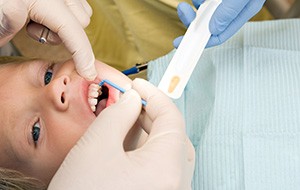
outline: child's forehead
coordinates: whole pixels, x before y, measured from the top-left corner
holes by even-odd
[[[13,69],[15,69],[20,66],[24,66],[24,65],[33,63],[37,60],[36,59],[32,59],[20,57],[0,57],[0,72],[5,72],[10,69],[13,71]]]
[[[39,60],[21,60],[23,61],[17,60],[19,61],[12,62],[0,63],[0,95],[7,87],[8,86],[14,86],[18,84],[19,84],[19,82],[23,83],[30,82],[31,77],[33,81],[35,76],[38,75],[40,68],[43,64],[44,63]]]
[[[39,59],[21,58],[12,58],[8,57],[6,58],[0,57],[0,69],[5,68],[13,68],[26,66],[34,64],[47,63],[48,63],[48,61]]]

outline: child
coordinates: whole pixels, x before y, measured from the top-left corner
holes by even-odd
[[[107,79],[115,83],[124,88],[130,84],[131,80],[118,71],[107,65],[99,61],[95,62],[99,74],[95,81],[89,82],[80,77],[76,71],[72,60],[58,63],[54,63],[42,60],[5,60],[6,63],[0,65],[0,96],[2,97],[0,103],[1,108],[0,119],[0,163],[1,167],[19,171],[26,175],[40,180],[47,185],[69,151],[75,144],[83,134],[87,128],[101,111],[118,100],[121,92],[109,86],[99,89],[97,84],[103,79]],[[139,142],[143,142],[145,135],[141,128],[137,127],[133,129],[125,143],[125,149],[134,148],[139,145]],[[98,99],[98,93],[101,94]]]

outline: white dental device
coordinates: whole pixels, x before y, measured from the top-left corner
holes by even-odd
[[[192,22],[188,28],[182,40],[171,61],[158,86],[158,88],[170,97],[174,99],[178,99],[182,94],[187,83],[209,39],[211,35],[209,28],[209,23],[212,16],[214,12],[218,6],[221,2],[221,0],[206,0],[199,8],[196,14],[196,18]]]

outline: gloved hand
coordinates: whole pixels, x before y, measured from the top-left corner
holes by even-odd
[[[181,114],[172,101],[155,87],[146,81],[141,79],[137,79],[133,81],[133,89],[124,93],[119,101],[102,112],[99,115],[87,131],[69,153],[58,171],[53,178],[49,186],[49,190],[68,189],[104,189],[140,190],[191,189],[191,183],[194,167],[194,149],[185,132],[185,125]],[[125,152],[123,146],[123,142],[126,135],[130,129],[135,123],[138,118],[149,135],[145,143],[138,149]],[[147,101],[147,105],[141,113],[141,97]]]
[[[2,0],[0,3],[1,8],[0,13],[1,22],[0,29],[0,46],[4,45],[15,36],[16,33],[30,20],[34,21],[35,23],[30,22],[28,26],[28,30],[31,36],[38,39],[42,31],[42,27],[47,26],[51,31],[48,38],[50,43],[58,43],[61,39],[66,47],[72,55],[75,62],[76,68],[80,75],[89,80],[93,80],[97,75],[94,63],[95,61],[94,55],[88,39],[83,29],[85,27],[89,24],[92,13],[92,10],[86,0]]]
[[[218,7],[214,13],[210,21],[209,26],[210,31],[212,35],[208,42],[207,47],[215,46],[223,43],[232,36],[251,18],[261,9],[265,1],[266,0],[222,0],[222,3]],[[196,14],[192,7],[187,3],[184,2],[179,4],[177,8],[178,14],[180,19],[187,28],[195,18]],[[173,42],[174,47],[177,48],[179,45],[183,37],[181,36],[177,38]],[[205,1],[203,0],[193,0],[194,6],[198,9],[200,5]]]

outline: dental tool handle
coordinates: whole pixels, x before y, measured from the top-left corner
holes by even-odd
[[[221,2],[221,0],[206,0],[199,8],[197,12],[196,17],[190,25],[187,30],[169,65],[158,86],[158,88],[170,97],[176,99],[181,96],[188,81],[211,35],[209,28],[209,23],[212,16],[214,12],[218,6]]]
[[[126,91],[125,89],[110,81],[106,79],[102,80],[99,84],[100,87],[104,85],[104,83],[105,83],[118,90],[122,93],[125,93]],[[146,101],[142,99],[141,101],[143,106],[146,106],[147,104],[147,102]]]

